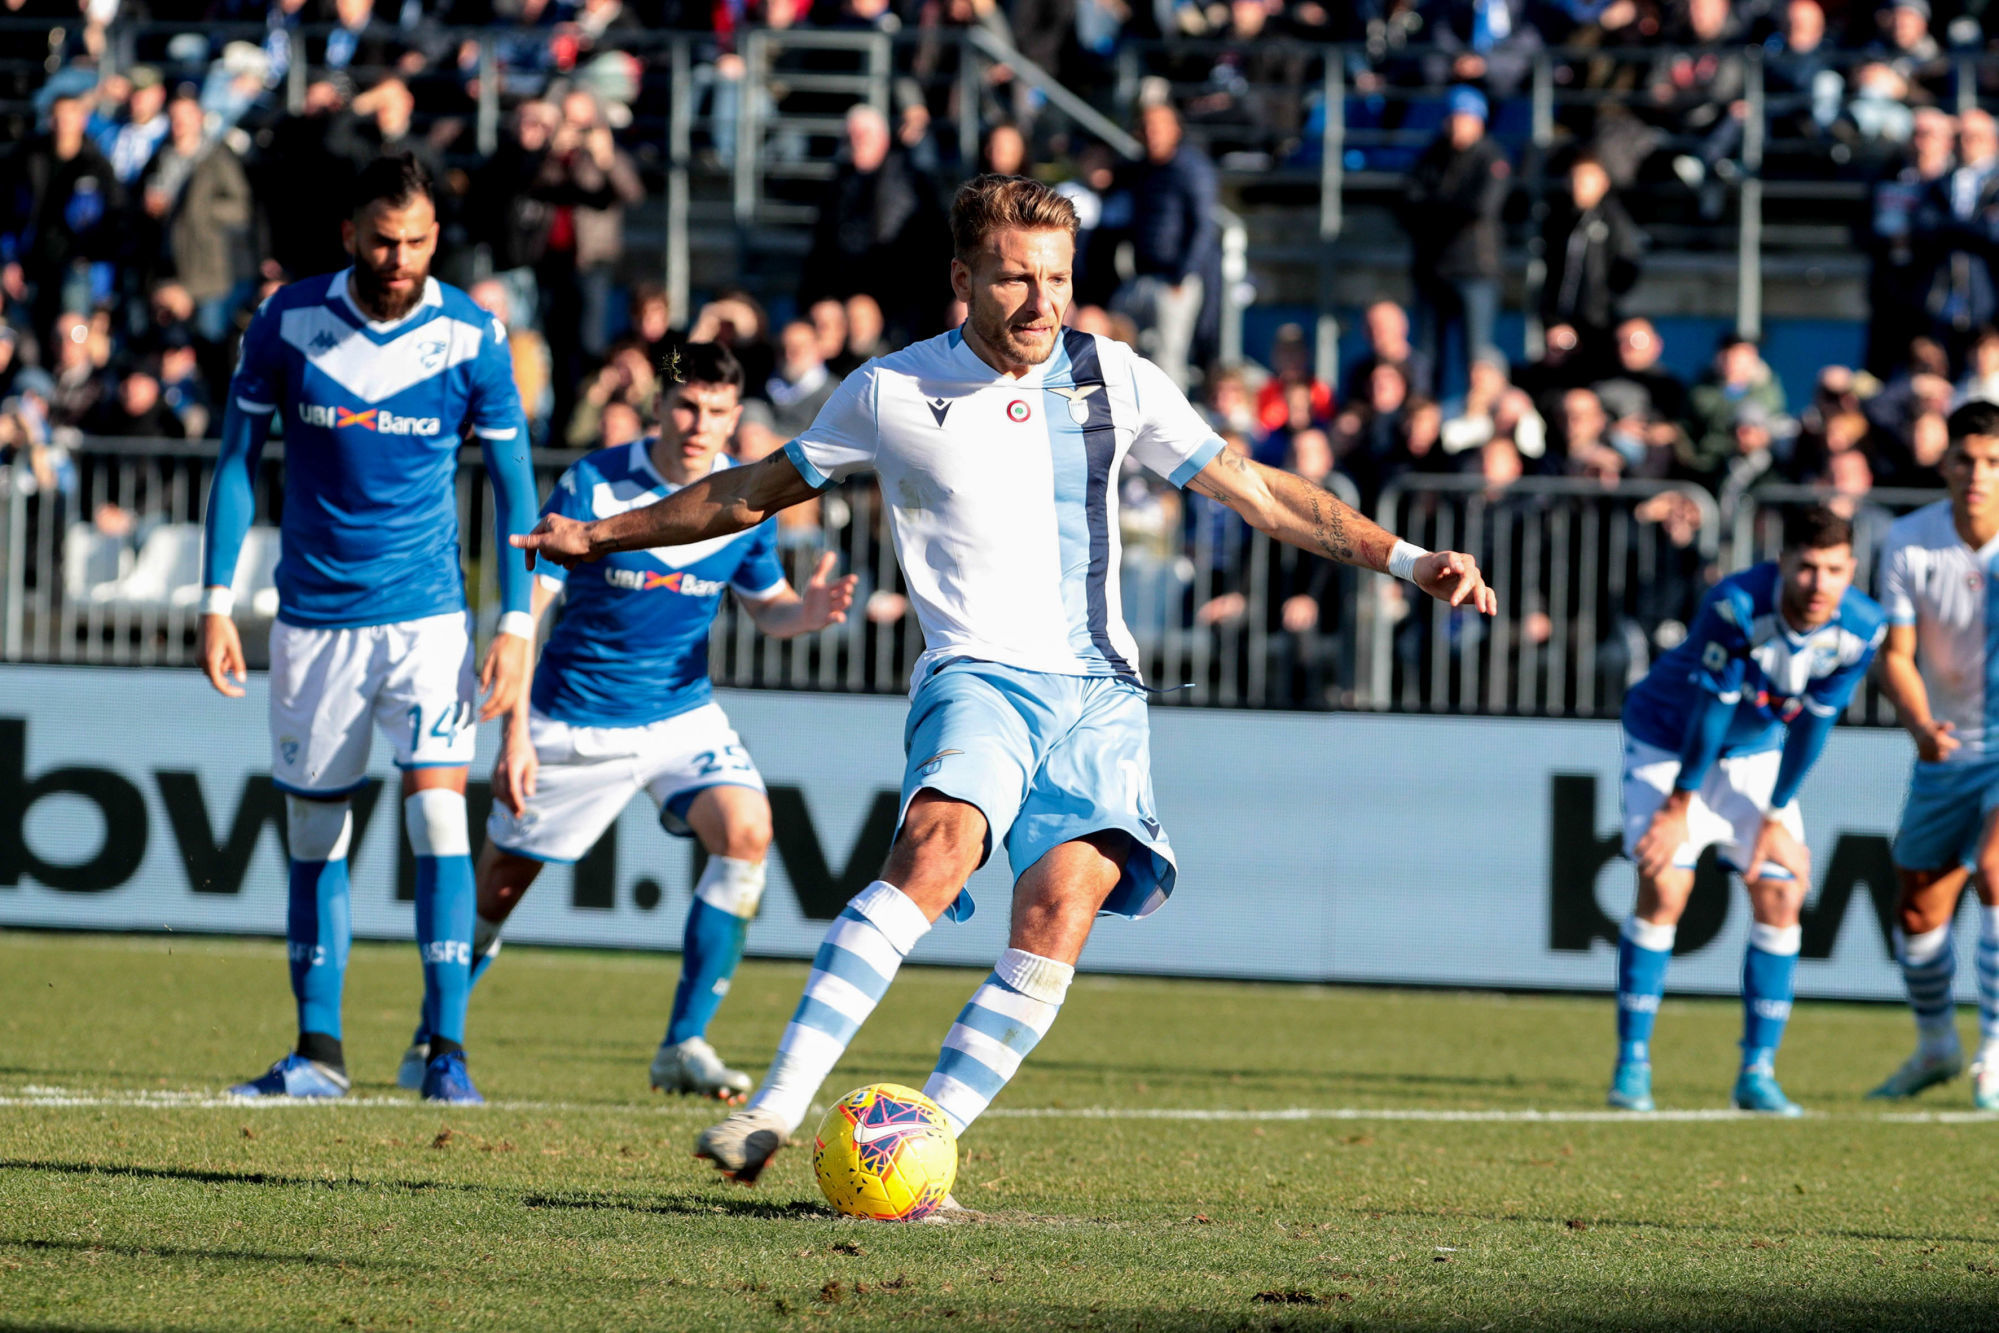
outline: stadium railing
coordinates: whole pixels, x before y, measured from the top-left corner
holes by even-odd
[[[1627,686],[1683,637],[1701,596],[1718,575],[1776,555],[1786,510],[1827,501],[1853,508],[1862,590],[1872,590],[1879,545],[1892,518],[1941,493],[1879,490],[1852,500],[1815,487],[1771,485],[1733,497],[1726,508],[1693,484],[1528,477],[1497,491],[1476,477],[1411,475],[1386,486],[1373,512],[1390,529],[1425,546],[1472,551],[1498,595],[1502,612],[1489,620],[1425,600],[1392,580],[1319,561],[1271,541],[1205,498],[1125,478],[1119,599],[1140,651],[1138,664],[1163,705],[1369,710],[1572,717],[1615,716]],[[82,439],[61,453],[54,487],[41,487],[21,460],[0,469],[0,661],[194,665],[201,519],[216,451],[211,442]],[[924,644],[906,601],[877,488],[855,480],[780,519],[778,547],[794,583],[807,577],[824,549],[861,580],[854,614],[825,633],[782,642],[765,638],[731,604],[718,619],[711,644],[714,679],[730,686],[900,693]],[[255,666],[275,603],[283,444],[272,443],[256,476],[256,518],[236,576],[237,604]],[[489,492],[478,450],[462,452],[456,503],[470,599],[481,634],[490,633],[498,613]],[[536,450],[533,462],[544,495],[576,453]],[[1854,702],[1852,721],[1886,723],[1891,714],[1871,687]],[[1361,499],[1344,475],[1328,481],[1350,504]]]

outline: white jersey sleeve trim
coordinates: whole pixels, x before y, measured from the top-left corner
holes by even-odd
[[[275,404],[263,403],[243,397],[239,395],[235,400],[238,407],[247,412],[258,414],[269,414],[276,410]]]
[[[537,570],[536,580],[543,589],[553,594],[563,592],[566,588],[566,580],[563,576],[555,575]]]
[[[766,601],[783,593],[788,587],[788,579],[781,578],[768,587],[760,590],[745,589],[741,584],[735,583],[730,584],[742,598],[751,602],[759,602]]]
[[[519,432],[517,427],[496,428],[474,427],[474,433],[482,438],[492,440],[510,440],[516,438]]]
[[[1169,476],[1169,482],[1177,488],[1184,489],[1225,447],[1225,442],[1219,435],[1211,437],[1198,446]]]
[[[822,472],[809,461],[799,440],[795,438],[783,447],[783,453],[791,461],[802,477],[814,490],[822,490],[831,484],[831,478]]]

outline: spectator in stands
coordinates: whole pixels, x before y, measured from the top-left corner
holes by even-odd
[[[147,250],[153,255],[148,271],[168,270],[196,303],[195,328],[201,338],[212,344],[221,344],[230,329],[241,289],[251,275],[244,258],[254,207],[249,181],[237,156],[225,143],[206,139],[203,112],[194,96],[184,93],[169,103],[170,134],[140,178],[139,189]]]
[[[1894,0],[1876,12],[1882,38],[1868,50],[1875,61],[1893,70],[1906,84],[1905,99],[1931,105],[1945,95],[1951,75],[1950,63],[1929,29],[1931,14],[1930,0]]]
[[[20,268],[20,277],[30,292],[34,327],[38,338],[46,342],[60,312],[87,308],[112,291],[111,263],[121,247],[119,224],[125,198],[109,162],[84,136],[88,111],[81,95],[64,94],[50,102],[48,131],[15,152],[5,166],[6,188],[0,202],[6,213],[0,231]]]
[[[1428,81],[1435,85],[1452,82],[1485,86],[1495,97],[1511,97],[1520,89],[1542,44],[1533,5],[1524,0],[1432,0],[1423,6],[1426,22],[1425,33],[1449,62],[1432,61]]]
[[[1613,330],[1619,321],[1621,300],[1637,281],[1641,237],[1621,204],[1611,193],[1610,176],[1595,154],[1585,151],[1574,156],[1567,172],[1568,197],[1556,197],[1541,234],[1546,272],[1541,290],[1540,313],[1544,326],[1568,325],[1576,331],[1584,367],[1604,371],[1614,365]]]
[[[1399,366],[1381,362],[1372,371],[1364,398],[1346,405],[1333,420],[1332,438],[1339,467],[1355,482],[1362,495],[1364,509],[1371,511],[1381,487],[1395,470],[1397,461],[1406,451],[1411,401],[1407,379]]]
[[[1130,188],[1134,277],[1118,292],[1113,308],[1133,319],[1140,331],[1141,347],[1179,386],[1188,387],[1192,378],[1191,355],[1206,291],[1203,276],[1219,253],[1218,178],[1211,162],[1198,148],[1184,142],[1180,115],[1170,105],[1154,104],[1143,109],[1140,126],[1146,157],[1133,170]]]
[[[345,114],[337,118],[328,131],[328,149],[346,161],[351,172],[357,174],[365,165],[386,154],[410,153],[442,184],[445,180],[442,158],[428,141],[413,134],[413,116],[417,103],[407,83],[400,77],[388,76],[353,99]],[[342,5],[367,4],[371,0],[339,0]]]
[[[980,149],[979,174],[1022,175],[1027,166],[1027,143],[1019,127],[1009,121],[1002,121],[989,127],[983,137]]]
[[[112,353],[107,324],[101,332],[96,319],[73,310],[58,317],[52,332],[51,344],[54,349],[51,392],[46,396],[49,423],[53,427],[77,427],[96,407],[106,392],[105,373]]]
[[[658,284],[647,282],[634,286],[628,302],[628,319],[631,335],[644,344],[648,358],[657,368],[678,352],[682,341],[672,327],[672,304],[666,288]]]
[[[168,133],[168,123],[164,115],[168,91],[158,67],[143,64],[132,67],[127,77],[131,92],[124,105],[124,116],[109,127],[96,141],[121,184],[130,185],[137,180]]]
[[[531,437],[538,443],[545,441],[553,403],[550,354],[547,342],[539,332],[513,319],[509,288],[495,277],[473,283],[467,293],[474,303],[498,320],[506,328],[516,389],[529,423]],[[649,366],[659,366],[660,359],[654,347],[647,345],[644,357]],[[642,329],[635,335],[644,338]]]
[[[1784,7],[1783,28],[1765,41],[1764,70],[1766,116],[1772,137],[1811,141],[1824,138],[1838,118],[1845,81],[1831,63],[1825,13],[1818,0],[1790,0]]]
[[[1913,243],[1927,254],[1931,272],[1925,306],[1930,319],[1930,332],[1943,344],[1952,366],[1961,366],[1976,329],[1999,318],[1999,290],[1995,290],[1994,251],[1999,244],[1999,125],[1989,113],[1973,108],[1959,116],[1957,167],[1931,184],[1920,200],[1911,222]]]
[[[1835,125],[1833,134],[1843,142],[1850,157],[1864,166],[1873,167],[1898,155],[1913,133],[1914,115],[1911,106],[1911,85],[1892,65],[1877,60],[1856,67],[1851,74],[1851,96],[1840,119]]]
[[[1650,401],[1642,388],[1629,380],[1613,379],[1594,384],[1593,389],[1609,421],[1604,438],[1624,459],[1623,475],[1629,478],[1655,480],[1671,477],[1677,473],[1679,449],[1684,445],[1684,434],[1676,424],[1657,421],[1650,414]]]
[[[936,280],[922,276],[943,266],[926,267],[926,260],[937,253],[944,228],[933,183],[912,164],[907,149],[895,141],[886,118],[871,106],[859,103],[846,113],[846,149],[821,202],[801,282],[800,301],[808,303],[825,295],[842,299],[862,291],[878,300],[895,340],[910,338],[930,331],[946,298]]]
[[[769,341],[769,320],[761,305],[749,294],[738,288],[724,292],[701,308],[687,337],[688,342],[719,342],[729,348],[744,370],[744,398],[760,396],[776,365],[776,355]]]
[[[1918,249],[1914,228],[1915,216],[1927,192],[1953,169],[1957,122],[1936,108],[1923,108],[1914,114],[1910,150],[1904,160],[1872,185],[1869,224],[1864,243],[1870,262],[1868,291],[1869,321],[1865,365],[1872,374],[1884,379],[1899,370],[1911,339],[1929,327],[1925,304],[1932,275],[1928,246]]]
[[[1952,408],[1970,401],[1999,402],[1999,328],[1988,325],[1979,330],[1974,340],[1964,375],[1959,382]]]
[[[1688,441],[1681,458],[1684,473],[1717,490],[1739,452],[1737,423],[1758,425],[1756,416],[1744,416],[1742,408],[1753,405],[1761,410],[1760,428],[1768,431],[1783,417],[1786,405],[1783,387],[1760,356],[1756,341],[1738,332],[1721,338],[1712,368],[1692,390]]]
[[[1451,328],[1460,331],[1466,364],[1491,346],[1501,266],[1500,214],[1510,187],[1510,165],[1498,144],[1486,134],[1487,104],[1483,95],[1469,86],[1452,90],[1445,128],[1420,157],[1411,172],[1404,192],[1404,219],[1412,250],[1412,281],[1416,296],[1416,343],[1431,364],[1440,384],[1446,384],[1445,354]]]
[[[1644,396],[1643,416],[1649,422],[1680,428],[1691,418],[1691,401],[1687,386],[1677,375],[1661,363],[1665,345],[1655,326],[1643,317],[1622,321],[1614,332],[1614,348],[1617,364],[1608,377],[1611,382],[1627,382],[1637,387]]]
[[[314,22],[334,25],[321,46],[317,46],[315,64],[337,71],[382,69],[396,65],[405,53],[405,47],[395,27],[379,18],[375,12],[375,0],[323,0]]]
[[[630,402],[619,399],[606,404],[599,419],[600,428],[590,443],[579,447],[591,447],[614,448],[646,437],[647,431],[644,417]]]
[[[550,145],[561,118],[556,106],[546,101],[528,98],[515,109],[508,132],[502,135],[494,153],[475,170],[470,181],[466,218],[471,238],[487,247],[495,277],[508,287],[511,308],[522,323],[542,323],[535,269],[545,255],[556,206],[571,201],[557,197],[542,179]]]
[[[857,366],[893,350],[886,341],[883,312],[875,298],[865,293],[857,293],[847,298],[846,311],[849,331],[847,349],[848,359]]]
[[[1109,306],[1118,284],[1115,252],[1130,225],[1130,192],[1116,189],[1115,157],[1105,144],[1092,140],[1077,152],[1073,177],[1054,188],[1075,206],[1080,224],[1076,240],[1072,306]]]
[[[1256,391],[1255,416],[1258,427],[1266,432],[1283,429],[1293,414],[1290,401],[1296,386],[1303,386],[1312,422],[1321,426],[1332,417],[1334,402],[1331,387],[1317,377],[1312,367],[1312,353],[1301,325],[1288,323],[1279,327],[1273,340],[1271,374]],[[1402,325],[1403,343],[1406,347],[1406,324]],[[1399,318],[1399,308],[1391,307]]]
[[[1744,61],[1738,50],[1744,27],[1726,0],[1686,0],[1681,22],[1669,41],[1670,50],[1655,62],[1648,81],[1655,123],[1670,134],[1699,140],[1692,152],[1677,152],[1672,161],[1673,170],[1688,187],[1701,190],[1703,212],[1711,216],[1719,213],[1723,194],[1710,177],[1731,171],[1746,108],[1742,98],[1745,85]]]
[[[1431,358],[1411,342],[1409,317],[1398,303],[1386,299],[1375,301],[1365,309],[1362,324],[1365,351],[1362,356],[1348,365],[1343,376],[1341,395],[1343,402],[1362,396],[1375,365],[1386,362],[1402,367],[1405,377],[1415,392],[1432,393],[1436,390]],[[1302,329],[1297,329],[1296,342],[1302,351],[1304,341]]]
[[[1929,410],[1917,418],[1912,429],[1909,456],[1902,467],[1894,475],[1895,484],[1902,487],[1924,489],[1942,489],[1945,483],[1938,468],[1949,444],[1947,417],[1942,413]]]
[[[1274,426],[1264,424],[1242,368],[1234,365],[1221,365],[1211,372],[1204,386],[1204,399],[1199,409],[1219,435],[1234,433],[1246,439],[1248,455],[1267,465],[1281,466],[1287,437],[1288,420],[1281,414]]]
[[[158,439],[183,438],[184,428],[180,420],[164,401],[156,362],[140,362],[127,367],[119,377],[117,393],[100,401],[82,423],[85,434],[119,438]]]
[[[756,451],[758,457],[786,444],[809,426],[839,384],[823,360],[816,330],[808,320],[795,320],[782,329],[779,346],[780,358],[776,373],[764,384],[762,395],[746,401],[739,429],[745,448]]]
[[[1609,440],[1610,419],[1598,395],[1589,388],[1573,388],[1563,394],[1561,400],[1563,467],[1568,475],[1594,478],[1607,484],[1621,480],[1627,459]]]
[[[570,448],[583,449],[598,447],[606,431],[605,417],[615,403],[632,408],[642,423],[654,420],[661,386],[659,375],[643,344],[633,339],[621,342],[585,386],[564,427],[563,438]]]
[[[1546,425],[1527,394],[1511,385],[1504,356],[1494,350],[1474,359],[1465,397],[1443,405],[1440,442],[1443,453],[1453,459],[1482,447],[1495,436],[1509,439],[1523,457],[1538,460],[1546,453]]]
[[[331,132],[346,111],[343,83],[321,78],[308,84],[301,114],[282,116],[270,127],[253,180],[266,221],[271,259],[278,270],[293,279],[336,271],[346,264],[337,210],[326,207],[327,199],[344,196],[351,183],[353,166],[334,151]]]
[[[202,375],[194,341],[184,328],[176,326],[163,334],[160,340],[160,380],[162,400],[180,423],[185,439],[204,439],[210,437],[208,428],[213,419],[210,395]]]
[[[813,303],[805,315],[814,328],[820,357],[833,378],[839,380],[859,365],[859,361],[850,360],[847,349],[849,330],[845,301],[827,297]]]

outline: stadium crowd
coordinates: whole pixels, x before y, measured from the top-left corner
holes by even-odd
[[[804,427],[847,369],[956,319],[944,281],[942,212],[956,183],[980,168],[1061,177],[1083,220],[1074,322],[1133,342],[1199,395],[1232,446],[1315,478],[1342,475],[1368,506],[1400,476],[1465,472],[1499,490],[1521,475],[1684,480],[1723,496],[1771,479],[1815,484],[1857,506],[1875,485],[1933,487],[1950,407],[1999,393],[1999,129],[1960,82],[1999,32],[1999,6],[1868,0],[1244,0],[1128,6],[1120,0],[749,0],[447,0],[443,3],[285,0],[0,0],[0,93],[25,112],[0,163],[0,458],[19,486],[74,490],[78,437],[212,437],[239,333],[258,300],[281,283],[344,263],[334,201],[361,164],[383,151],[413,152],[445,183],[443,275],[509,324],[518,381],[542,445],[573,450],[642,436],[658,402],[663,364],[682,338],[729,343],[749,371],[741,454],[761,457]],[[981,79],[980,143],[957,145],[953,45],[915,46],[888,111],[849,109],[794,301],[773,314],[747,291],[709,292],[693,311],[673,311],[650,259],[627,252],[624,215],[656,188],[656,161],[630,132],[664,52],[644,39],[661,31],[696,34],[697,152],[727,164],[745,97],[758,95],[742,37],[757,27],[905,32],[982,27],[1073,86],[1106,99],[1119,50],[1153,43],[1135,162],[1037,126],[1038,98],[1001,63]],[[1864,364],[1824,368],[1808,401],[1792,402],[1750,338],[1726,337],[1692,383],[1669,371],[1660,329],[1625,306],[1647,263],[1645,229],[1665,187],[1694,212],[1710,212],[1741,170],[1750,61],[1760,68],[1770,140],[1801,151],[1764,169],[1864,178],[1872,316]],[[1409,302],[1376,301],[1344,332],[1339,375],[1318,377],[1307,330],[1286,325],[1261,364],[1219,364],[1218,165],[1309,161],[1315,108],[1302,42],[1344,42],[1350,118],[1428,139],[1360,162],[1403,172],[1401,222],[1412,246]],[[1216,573],[1181,612],[1196,624],[1228,624],[1243,617],[1241,521],[1131,479],[1130,547],[1203,545]],[[1530,62],[1551,52],[1564,89],[1605,93],[1561,103],[1554,157],[1529,163],[1520,131]],[[1522,246],[1546,263],[1531,309],[1538,355],[1509,359],[1493,328]],[[1272,595],[1271,624],[1299,631],[1326,615],[1322,572],[1286,566]],[[473,151],[483,49],[464,29],[488,24],[506,113],[493,153]],[[107,61],[119,20],[190,25],[139,41],[140,64]],[[1530,168],[1549,188],[1533,223],[1509,206]],[[263,24],[263,42],[204,36],[200,23]],[[1679,533],[1689,515],[1663,500],[1649,518]],[[287,80],[303,52],[303,99]]]

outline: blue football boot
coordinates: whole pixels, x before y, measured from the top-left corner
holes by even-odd
[[[464,1105],[482,1105],[485,1101],[470,1079],[464,1053],[460,1051],[451,1051],[430,1060],[426,1066],[421,1088],[422,1098],[427,1101]]]
[[[329,1099],[343,1097],[349,1090],[349,1079],[341,1072],[327,1065],[310,1060],[294,1052],[289,1053],[258,1078],[229,1088],[229,1095],[245,1097],[283,1097]]]
[[[1651,1112],[1656,1108],[1651,1093],[1651,1069],[1648,1062],[1626,1061],[1617,1065],[1606,1102],[1612,1108],[1635,1112]]]
[[[1732,1092],[1732,1104],[1736,1109],[1788,1118],[1803,1116],[1803,1108],[1788,1099],[1777,1082],[1771,1069],[1758,1065],[1741,1070]]]

